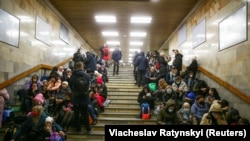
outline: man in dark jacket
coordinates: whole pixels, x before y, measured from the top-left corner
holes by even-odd
[[[77,77],[83,76],[89,82],[89,86],[87,87],[90,87],[90,77],[83,69],[83,63],[79,62],[77,64],[76,62],[76,67],[71,76],[69,85],[72,91],[72,101],[73,105],[74,113],[75,120],[74,121],[76,126],[77,132],[80,132],[81,130],[81,123],[79,115],[81,113],[83,120],[84,125],[85,123],[85,127],[88,135],[89,134],[90,134],[91,129],[89,121],[89,119],[88,104],[90,103],[89,99],[88,90],[85,90],[85,93],[82,93],[76,89],[76,84]]]
[[[122,57],[122,52],[118,49],[120,48],[116,47],[112,54],[112,58],[114,66],[113,67],[113,75],[116,75],[114,74],[118,75],[119,73],[119,61],[120,61]]]
[[[85,69],[86,69],[88,74],[93,74],[96,69],[97,60],[96,59],[93,53],[89,52],[86,52],[86,57],[84,61]]]
[[[183,55],[179,53],[179,51],[178,50],[174,50],[175,56],[175,58],[173,62],[173,67],[177,68],[177,75],[180,76],[180,72],[182,69],[182,61]]]
[[[140,55],[139,52],[135,51],[135,53],[133,57],[133,63],[132,61],[134,68],[133,72],[135,81],[137,81],[137,69],[135,63],[136,58]]]
[[[196,74],[198,69],[197,57],[195,55],[192,59],[192,61],[188,67],[187,68],[187,72],[188,74],[191,70],[193,73],[193,78],[196,78]]]
[[[137,57],[135,61],[135,65],[138,69],[137,79],[137,83],[138,87],[145,85],[145,76],[146,72],[149,67],[149,63],[147,58],[146,57],[144,52],[142,51],[138,57]]]
[[[82,54],[81,53],[81,49],[80,48],[78,49],[77,50],[73,55],[73,59],[72,60],[74,64],[74,67],[77,62],[84,62],[84,58]]]

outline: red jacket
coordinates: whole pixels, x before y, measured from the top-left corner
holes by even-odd
[[[104,47],[103,50],[103,58],[102,59],[106,61],[110,60],[111,53],[109,48],[108,47]],[[107,50],[107,54],[105,53]]]

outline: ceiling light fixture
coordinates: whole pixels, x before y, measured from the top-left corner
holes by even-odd
[[[106,43],[109,45],[120,45],[120,42],[118,41],[107,41]]]
[[[146,32],[130,32],[130,36],[137,37],[145,37],[146,36]]]
[[[110,31],[112,32],[106,31],[108,32],[102,32],[102,35],[105,36],[118,36],[119,35],[118,32],[114,32]]]
[[[150,17],[131,17],[131,23],[151,23],[152,18]]]
[[[116,17],[114,16],[95,16],[96,22],[110,23],[115,23],[116,21]]]

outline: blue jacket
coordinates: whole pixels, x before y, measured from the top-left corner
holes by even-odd
[[[148,60],[145,56],[144,52],[141,52],[139,56],[136,58],[135,62],[135,66],[138,67],[138,70],[147,70],[149,68],[149,64]]]
[[[93,54],[89,52],[87,52],[86,55],[86,57],[84,61],[85,67],[86,69],[92,71],[96,70],[96,67],[97,61]]]
[[[117,61],[121,60],[122,56],[122,52],[119,50],[114,50],[112,54],[112,60]]]
[[[201,120],[203,116],[203,114],[208,113],[209,109],[209,105],[205,102],[203,107],[199,106],[197,102],[197,100],[191,107],[191,111],[194,113],[195,117],[199,120]]]

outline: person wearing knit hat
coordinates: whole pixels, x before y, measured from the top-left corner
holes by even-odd
[[[195,98],[196,96],[194,92],[191,91],[187,93],[184,98],[184,101],[189,103],[191,105],[195,102]]]
[[[62,137],[65,136],[64,132],[62,131],[62,127],[56,123],[54,121],[53,117],[48,116],[45,120],[45,124],[43,132],[44,133],[44,137],[45,139],[49,138],[49,140],[51,140],[62,141]]]
[[[54,121],[53,117],[48,116],[45,121],[46,122],[53,123]]]
[[[62,84],[64,84],[68,86],[68,82],[67,81],[63,81]]]
[[[44,126],[45,131],[50,132],[52,132],[52,125],[54,121],[54,119],[52,117],[48,116],[45,120],[45,128]]]
[[[34,105],[42,105],[43,104],[45,100],[43,94],[39,93],[34,97],[33,102],[34,100]]]

